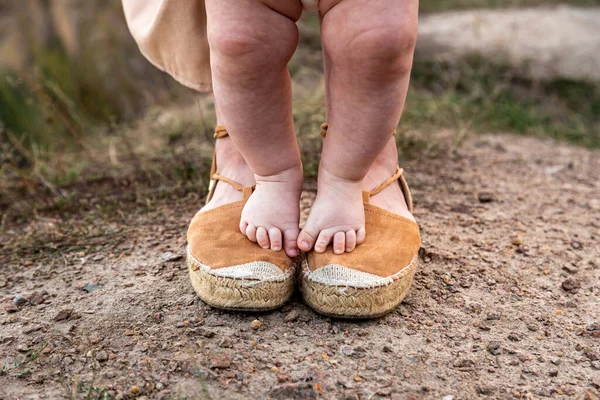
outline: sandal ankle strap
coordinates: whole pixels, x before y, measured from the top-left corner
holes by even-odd
[[[369,192],[369,196],[373,196],[379,193],[395,181],[399,179],[403,174],[404,172],[403,168],[397,166],[397,170],[395,174],[389,178],[384,182],[374,189],[370,191]]]
[[[213,135],[214,138],[217,139],[226,137],[229,135],[227,130],[224,125],[223,127],[221,124],[221,126],[217,126],[215,127],[215,131]]]
[[[411,193],[407,182],[404,176],[404,169],[398,166],[396,173],[374,189],[370,191],[363,191],[363,202],[369,203],[371,197],[379,193],[393,183],[393,182],[398,181],[406,202],[409,212],[413,213],[413,201]]]
[[[216,187],[218,181],[222,181],[229,184],[237,190],[242,192],[244,200],[248,199],[252,193],[255,187],[254,185],[247,187],[240,184],[228,178],[218,174],[217,169],[217,164],[216,149],[214,149],[210,175],[210,179],[208,192],[206,202],[209,202],[212,198],[214,194]],[[216,126],[213,136],[216,139],[227,137],[229,135],[226,127],[221,125],[222,126]]]

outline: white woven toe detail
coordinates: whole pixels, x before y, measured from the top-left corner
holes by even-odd
[[[319,0],[301,0],[304,10],[309,11],[314,11],[318,10],[319,6]]]
[[[338,264],[331,264],[320,268],[315,271],[310,273],[309,279],[315,282],[330,286],[345,286],[361,288],[369,288],[386,285],[393,282],[392,278],[386,278],[364,272],[351,269]]]
[[[413,266],[416,261],[416,256],[410,264],[403,268],[398,272],[393,275],[387,277],[383,277],[373,274],[356,270],[337,264],[330,264],[317,269],[316,271],[311,271],[308,267],[307,261],[305,259],[303,271],[306,277],[311,281],[325,285],[332,286],[360,288],[371,288],[385,286],[391,283],[404,274]]]
[[[263,261],[258,261],[227,267],[214,269],[209,266],[203,264],[192,255],[188,246],[187,253],[191,261],[199,267],[202,271],[218,277],[237,279],[244,281],[249,286],[264,282],[269,282],[284,281],[290,277],[294,269],[294,264],[287,271],[283,271],[278,267],[271,263]]]

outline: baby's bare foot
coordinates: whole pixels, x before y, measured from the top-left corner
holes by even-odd
[[[306,252],[314,248],[316,252],[323,253],[329,244],[333,242],[333,249],[336,254],[340,254],[354,250],[355,246],[362,243],[365,237],[365,218],[362,197],[362,182],[349,181],[338,177],[321,168],[319,175],[317,196],[312,206],[306,223],[298,238],[298,247]]]
[[[340,254],[354,250],[355,246],[362,243],[365,237],[364,220],[364,208],[362,198],[362,191],[371,191],[396,173],[398,155],[394,140],[390,142],[372,165],[362,183],[349,182],[335,177],[322,168],[319,174],[319,181],[317,197],[312,207],[307,221],[298,239],[298,245],[301,250],[308,251],[314,246],[316,252],[324,252],[328,244],[333,240],[333,249],[336,254]],[[411,220],[415,221],[414,217],[408,209],[403,192],[396,181],[369,199],[371,204]]]
[[[294,257],[300,254],[296,244],[299,231],[299,200],[302,189],[302,183],[303,175],[301,166],[296,166],[291,169],[269,176],[255,176],[256,182],[256,188],[244,207],[240,223],[240,231],[252,241],[258,243],[262,248],[278,251],[283,248],[288,256]]]

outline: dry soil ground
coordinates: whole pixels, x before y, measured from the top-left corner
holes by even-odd
[[[1,310],[0,315],[0,399],[72,398],[219,399],[273,398],[278,399],[422,399],[523,398],[598,399],[600,387],[600,153],[532,138],[490,135],[473,138],[448,155],[427,161],[405,163],[417,202],[416,215],[422,228],[421,265],[409,298],[395,311],[383,318],[365,322],[336,321],[311,312],[298,296],[281,310],[262,314],[244,314],[214,310],[194,296],[183,261],[186,224],[201,203],[197,196],[176,196],[142,205],[125,203],[107,212],[112,219],[95,212],[64,219],[41,215],[0,233],[3,264],[0,273]],[[303,201],[307,206],[314,194],[307,190]]]

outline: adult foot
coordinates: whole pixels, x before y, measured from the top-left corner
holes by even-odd
[[[376,188],[396,173],[398,162],[398,151],[393,137],[378,157],[369,170],[363,181],[362,190],[369,192]],[[399,184],[395,182],[389,185],[380,192],[370,198],[370,204],[386,210],[416,222],[414,217],[409,210],[402,190]]]
[[[253,186],[255,183],[254,175],[244,159],[228,136],[216,141],[215,147],[218,164],[218,173],[223,176],[228,178],[244,186]],[[203,212],[227,204],[242,200],[242,193],[230,185],[224,182],[219,182],[215,188],[215,191],[211,199],[199,212]]]
[[[269,176],[263,176],[255,175],[256,187],[243,209],[240,224],[240,231],[248,237],[251,241],[256,242],[263,248],[278,251],[283,248],[288,256],[295,257],[300,253],[296,244],[299,231],[299,219],[300,215],[299,202],[302,189],[303,174],[301,164]]]

